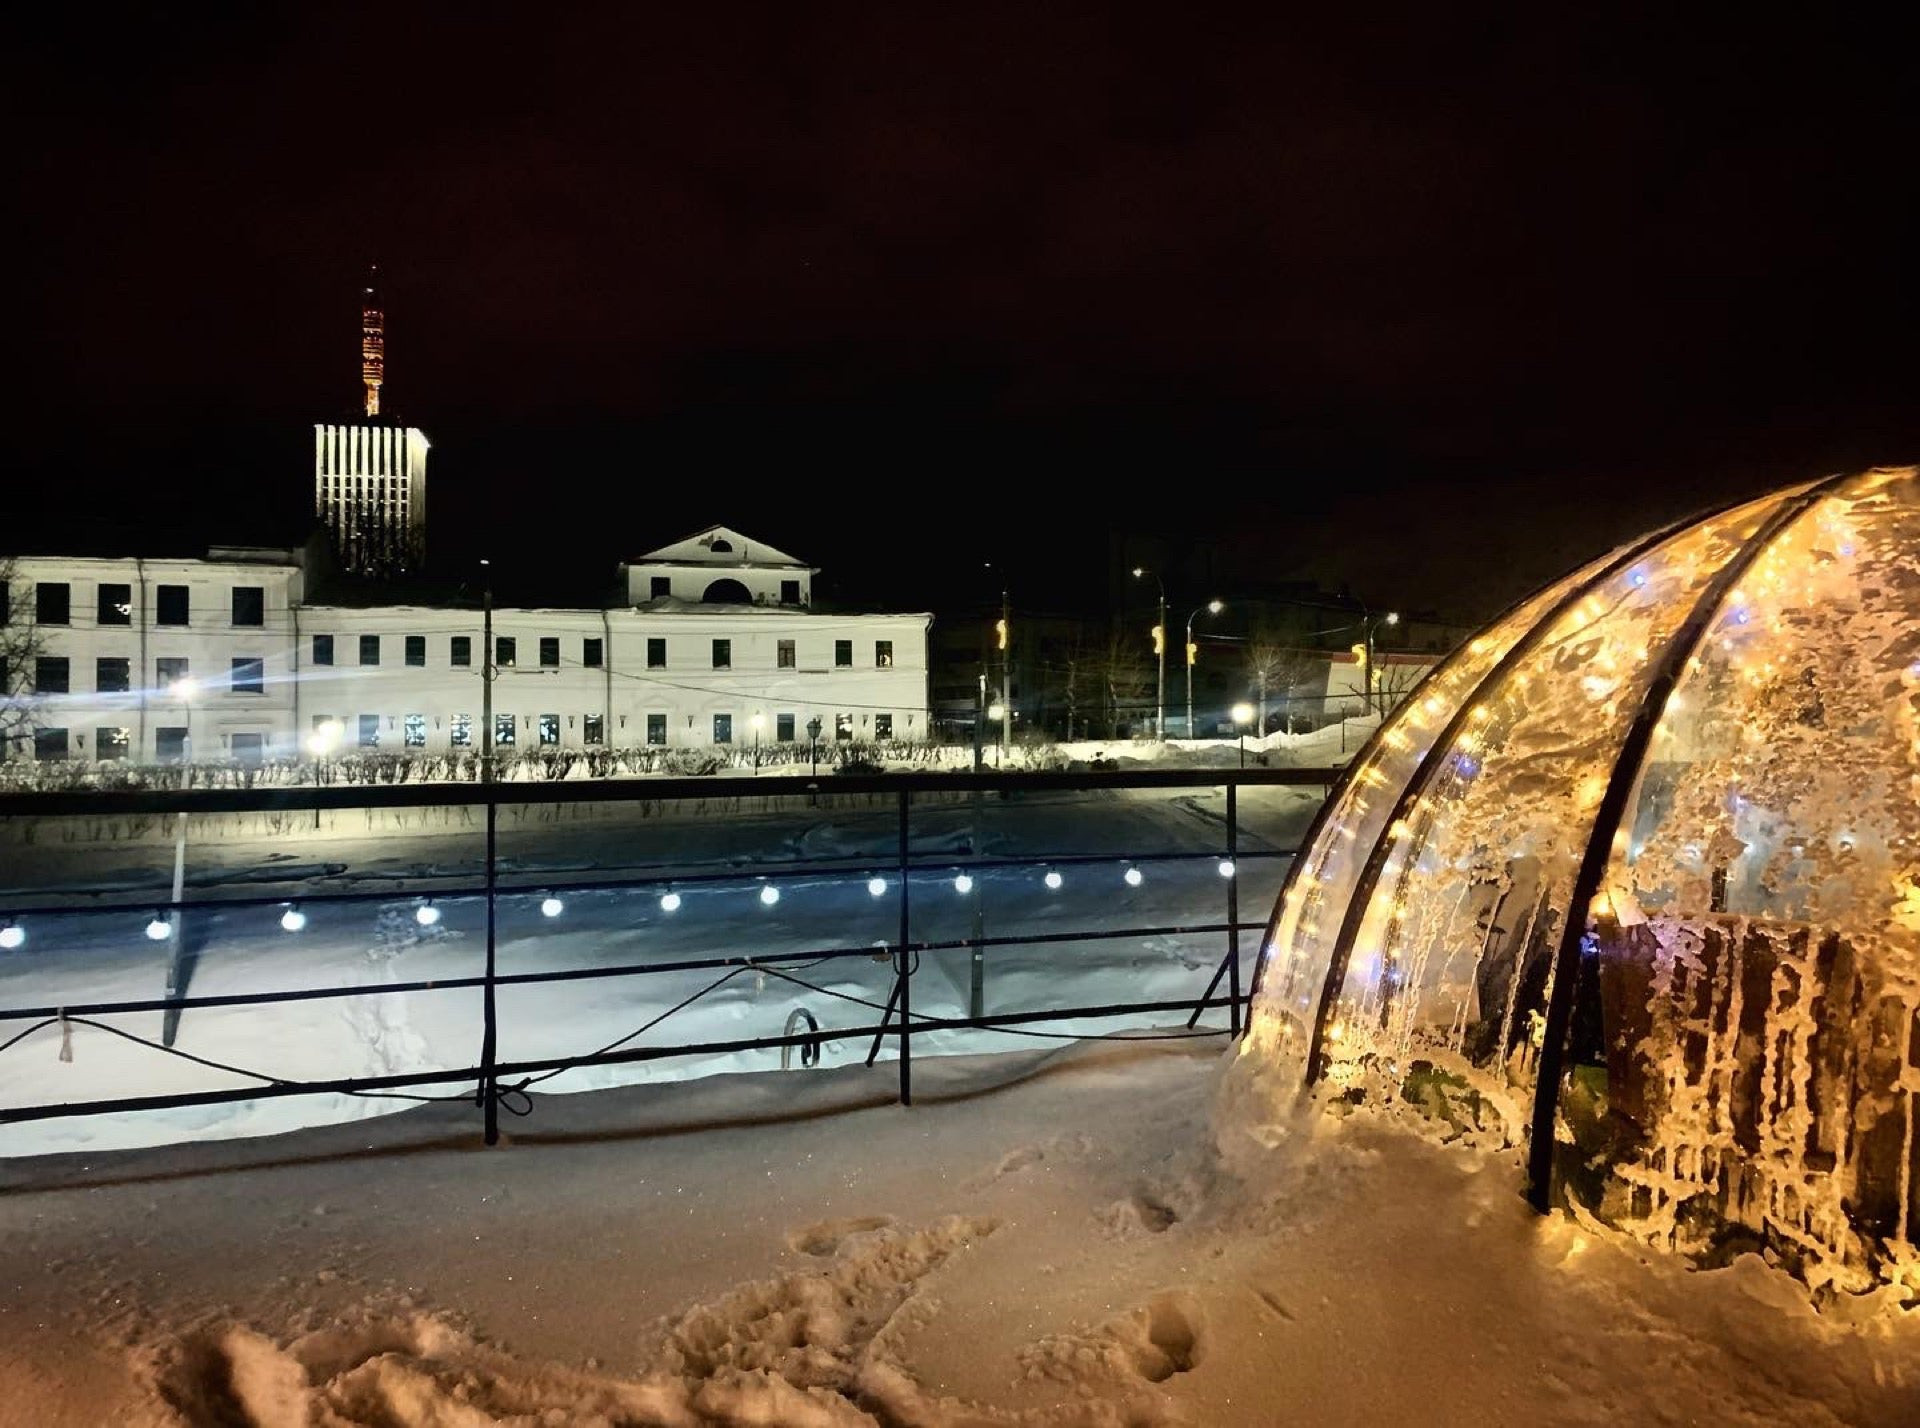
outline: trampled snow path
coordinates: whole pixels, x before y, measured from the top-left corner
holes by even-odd
[[[521,1424],[1054,1425],[1789,1423],[1909,1424],[1920,1414],[1920,1323],[1870,1302],[1816,1316],[1799,1286],[1750,1257],[1702,1274],[1525,1209],[1511,1163],[1435,1145],[1364,1117],[1287,1129],[1267,1147],[1224,1126],[1225,1161],[1205,1128],[1219,1057],[1182,1046],[1109,1044],[1016,1057],[942,1059],[925,1067],[920,1105],[896,1107],[884,1070],[741,1076],[560,1098],[510,1146],[479,1151],[467,1118],[442,1107],[279,1138],[0,1165],[0,1235],[9,1274],[0,1307],[0,1423],[458,1426]]]

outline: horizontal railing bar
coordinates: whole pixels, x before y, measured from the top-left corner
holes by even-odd
[[[357,996],[470,989],[486,984],[483,975],[452,978],[142,1000],[0,1008],[0,1021],[35,1020],[62,1016],[101,1015],[320,1000]],[[898,944],[890,942],[883,948],[872,943],[749,957],[734,956],[504,974],[495,976],[495,985],[553,983],[762,965],[774,968],[794,963],[866,958],[884,950],[890,957]],[[1265,921],[1099,929],[906,943],[907,952],[938,952],[979,946],[985,948],[1113,940],[1134,937],[1194,935],[1265,930]]]
[[[291,894],[181,899],[178,903],[157,892],[153,897],[109,903],[85,902],[0,907],[0,917],[16,918],[282,907],[292,903],[315,905],[418,901],[429,897],[437,901],[481,900],[488,894],[485,885],[427,886],[437,874],[423,874],[405,886],[363,891],[307,891]],[[497,897],[525,897],[670,886],[681,887],[734,883],[746,885],[836,874],[863,876],[897,874],[897,855],[878,854],[866,859],[837,860],[830,864],[773,862],[753,865],[767,871],[659,874],[640,877],[567,882],[547,880],[499,885]],[[915,873],[1018,867],[1036,867],[1216,860],[1224,855],[1221,850],[1141,854],[1039,855],[990,859],[924,856],[910,866]],[[1298,849],[1238,850],[1234,860],[1295,857]],[[87,896],[78,889],[69,897]]]
[[[136,814],[311,811],[331,809],[512,806],[539,804],[617,803],[734,798],[796,798],[810,795],[847,796],[987,792],[1075,792],[1123,789],[1285,786],[1328,787],[1343,774],[1339,768],[1143,769],[1092,774],[1046,771],[908,772],[853,776],[769,775],[754,777],[643,777],[539,783],[474,783],[363,784],[237,789],[73,790],[0,794],[0,817],[103,816]]]
[[[480,1079],[481,1067],[304,1082],[276,1081],[250,1087],[52,1104],[0,1110],[0,1124],[137,1111],[156,1110],[313,1094],[353,1094]],[[635,1049],[579,1057],[496,1064],[494,1076],[527,1075],[585,1067],[797,1046],[873,1036],[881,1027],[867,1026],[762,1038]],[[951,1029],[995,1029],[999,1025],[1166,1010],[1210,1009],[1227,1006],[1234,998],[1209,999],[1017,1013],[987,1018],[912,1018],[907,1028],[909,1034]]]

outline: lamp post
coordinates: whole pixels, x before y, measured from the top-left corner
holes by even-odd
[[[1397,625],[1400,617],[1397,612],[1389,611],[1379,614],[1368,613],[1363,618],[1363,632],[1364,664],[1363,675],[1367,709],[1369,713],[1375,712],[1374,693],[1374,676],[1375,662],[1374,631],[1376,624],[1383,623],[1389,626]],[[1384,717],[1385,711],[1383,707],[1377,711]]]
[[[754,733],[753,772],[756,777],[760,768],[760,746],[761,734],[765,721],[764,713],[757,712],[751,716],[750,722]]]
[[[1190,740],[1194,738],[1193,671],[1195,660],[1195,648],[1193,640],[1193,626],[1198,614],[1202,612],[1217,615],[1224,609],[1224,603],[1216,597],[1190,613],[1185,625],[1185,637],[1184,652],[1186,660],[1186,737]]]
[[[483,573],[483,648],[482,652],[483,712],[481,779],[487,784],[493,781],[494,751],[493,688],[496,667],[492,623],[492,602],[490,561],[483,559],[479,562]]]
[[[1246,765],[1245,732],[1247,724],[1254,718],[1254,711],[1251,705],[1243,701],[1232,705],[1231,717],[1237,729],[1239,746],[1239,764],[1243,770]]]
[[[817,749],[819,736],[822,728],[822,720],[816,715],[810,718],[806,726],[810,741],[812,773],[817,779],[818,767]]]
[[[181,995],[180,981],[183,967],[182,902],[184,886],[184,868],[189,814],[183,809],[177,814],[175,855],[172,884],[172,908],[168,921],[169,955],[166,983],[166,1000],[173,1001]],[[183,677],[173,683],[172,692],[182,701],[186,732],[183,736],[183,782],[191,782],[191,714],[193,701],[198,692],[198,682],[190,677]],[[170,1007],[163,1013],[162,1044],[171,1048],[177,1034],[179,1009]]]
[[[1157,674],[1155,736],[1157,741],[1164,742],[1165,692],[1166,602],[1165,585],[1159,574],[1144,567],[1135,567],[1131,573],[1137,579],[1151,575],[1158,590],[1158,622],[1155,628],[1157,652]]]

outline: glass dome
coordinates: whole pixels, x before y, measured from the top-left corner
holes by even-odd
[[[1254,1012],[1235,1072],[1270,1101],[1318,1087],[1344,1102],[1406,1106],[1460,1135],[1529,1146],[1529,1194],[1540,1207],[1567,1200],[1658,1243],[1702,1256],[1761,1240],[1815,1283],[1920,1282],[1913,1242],[1920,1201],[1914,1106],[1920,1071],[1920,486],[1906,468],[1796,486],[1650,535],[1589,565],[1509,611],[1439,667],[1381,729],[1330,797],[1276,905],[1254,978]]]

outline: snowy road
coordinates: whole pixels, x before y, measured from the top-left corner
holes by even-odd
[[[205,896],[306,896],[304,929],[281,931],[279,906],[215,907],[188,914],[178,975],[192,997],[363,984],[366,994],[263,1006],[188,1008],[177,1021],[178,1050],[292,1080],[461,1068],[478,1059],[481,993],[470,987],[380,994],[381,985],[478,976],[484,959],[484,901],[442,896],[440,924],[423,929],[412,918],[420,892],[479,880],[480,839],[465,832],[190,842],[189,877]],[[719,806],[691,816],[511,823],[500,837],[504,881],[523,885],[499,899],[498,966],[502,976],[730,956],[783,956],[890,943],[899,933],[896,811],[884,803],[815,807],[796,801]],[[1225,922],[1227,884],[1218,867],[1225,836],[1220,790],[1102,792],[930,807],[914,815],[909,937],[916,942],[966,942],[977,931],[988,939]],[[982,964],[986,1013],[1201,996],[1229,945],[1224,931],[985,947]],[[0,958],[0,1006],[11,1008],[159,997],[167,985],[170,945],[145,940],[145,913],[76,913],[32,918],[27,945]],[[818,992],[752,970],[737,974],[631,1045],[695,1043],[778,1035],[801,1005],[827,1030],[875,1024],[879,1013],[831,994],[885,1002],[892,973],[884,953],[840,957],[793,971]],[[500,988],[500,1057],[507,1061],[585,1054],[627,1035],[722,974],[688,971]],[[0,1107],[247,1085],[246,1081],[83,1027],[72,1028],[67,1061],[52,1027],[0,1057]],[[7,1155],[258,1133],[379,1114],[405,1102],[305,1095],[109,1118],[43,1120],[6,1127]],[[165,896],[171,849],[155,842],[81,851],[43,839],[8,861],[6,904]],[[1240,847],[1251,853],[1291,848],[1318,802],[1317,790],[1243,790]],[[542,1088],[557,1091],[778,1065],[777,1051],[692,1057],[568,1071]],[[970,948],[927,952],[913,977],[916,1014],[967,1013]],[[566,893],[558,916],[543,916],[537,878],[680,877],[678,909],[661,908],[665,885]],[[1263,918],[1286,870],[1284,858],[1244,856],[1236,869],[1242,921]],[[915,1037],[915,1056],[1037,1044],[1030,1035],[951,1030]],[[1181,1020],[1162,1014],[1033,1027],[1057,1035]],[[982,858],[1033,860],[979,869],[971,894],[956,890],[954,862],[976,846]],[[158,1039],[164,1018],[157,1010],[102,1018],[133,1033]],[[371,902],[319,903],[314,894],[392,887],[395,897]],[[839,1065],[866,1055],[864,1039],[825,1043],[822,1061]],[[1188,855],[1140,864],[1138,886],[1124,879],[1129,852]],[[1059,888],[1045,883],[1048,858],[1109,857],[1112,861],[1058,864]],[[800,859],[836,861],[827,872],[794,871]],[[763,872],[775,873],[778,902],[762,901]],[[1243,967],[1258,938],[1241,935]]]

